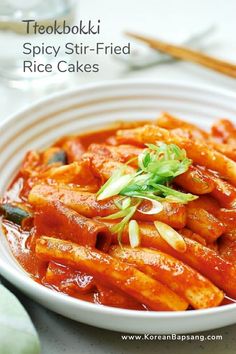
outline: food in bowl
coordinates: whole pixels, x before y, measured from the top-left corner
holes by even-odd
[[[103,305],[136,310],[163,311],[181,311],[214,307],[234,301],[236,297],[236,224],[236,158],[235,143],[236,129],[229,120],[220,120],[213,125],[211,133],[207,133],[196,126],[164,113],[156,121],[122,124],[118,127],[79,135],[62,137],[51,146],[41,151],[28,151],[17,174],[2,199],[0,209],[4,231],[14,255],[18,261],[34,280],[49,288],[83,300]]]

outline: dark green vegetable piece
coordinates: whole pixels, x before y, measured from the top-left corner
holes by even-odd
[[[65,165],[66,164],[68,163],[67,158],[66,152],[63,150],[59,150],[61,151],[56,151],[50,158],[47,163],[49,165],[53,163],[60,162]]]
[[[0,204],[0,215],[3,215],[5,219],[11,221],[16,224],[21,225],[21,224],[23,220],[32,216],[30,213],[20,207],[14,206],[8,203],[4,204]]]

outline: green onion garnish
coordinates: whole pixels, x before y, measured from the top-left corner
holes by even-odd
[[[139,246],[141,241],[140,237],[139,226],[136,220],[131,220],[129,223],[128,229],[129,233],[129,239],[131,247],[134,248]]]
[[[181,253],[186,251],[187,247],[183,237],[175,230],[173,228],[166,224],[159,221],[154,221],[154,224],[161,237],[174,249],[179,252],[181,252]]]
[[[199,197],[189,193],[185,193],[178,191],[171,187],[172,181],[179,175],[187,171],[192,162],[186,155],[186,151],[173,144],[167,144],[163,143],[159,145],[147,144],[147,146],[137,158],[138,166],[136,173],[130,174],[125,174],[125,168],[118,169],[100,189],[97,194],[97,200],[103,200],[111,197],[117,195],[123,196],[125,198],[115,202],[116,206],[121,210],[111,215],[106,217],[106,219],[122,219],[119,223],[112,227],[111,231],[118,234],[119,241],[123,231],[133,216],[142,200],[148,200],[152,202],[152,208],[148,211],[143,213],[156,214],[162,211],[163,208],[161,202],[165,201],[174,202],[185,204]],[[131,231],[134,226],[131,222]]]
[[[103,186],[99,191],[97,194],[97,200],[103,200],[119,194],[122,189],[132,180],[133,176],[129,174],[124,174],[124,170],[120,169],[122,170],[117,170],[111,177]]]

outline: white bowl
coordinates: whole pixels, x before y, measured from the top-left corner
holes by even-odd
[[[202,88],[164,82],[120,81],[93,85],[60,94],[44,100],[15,115],[0,125],[0,194],[3,193],[17,169],[26,151],[32,148],[40,148],[49,144],[59,137],[65,134],[86,131],[101,127],[116,120],[140,120],[154,118],[162,111],[167,111],[206,128],[210,126],[214,119],[222,117],[236,118],[236,95]],[[123,332],[164,334],[171,333],[189,333],[217,328],[236,323],[236,304],[232,304],[210,309],[182,312],[149,312],[120,309],[96,305],[57,293],[34,282],[19,265],[12,255],[5,238],[2,234],[0,240],[0,271],[2,275],[29,296],[46,307],[69,318],[99,327]]]

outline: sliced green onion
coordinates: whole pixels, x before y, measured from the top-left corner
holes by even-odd
[[[121,210],[119,211],[110,215],[103,217],[103,219],[111,219],[109,220],[119,219],[126,216],[129,211],[130,208],[123,210]]]
[[[185,242],[183,238],[178,232],[168,225],[159,221],[154,221],[154,224],[161,237],[174,249],[177,251],[182,253],[186,251],[187,247]]]
[[[185,193],[181,192],[169,187],[159,184],[155,184],[154,187],[158,190],[163,193],[166,198],[170,201],[183,203],[184,204],[194,200],[198,198],[198,196],[196,196],[190,193]]]
[[[144,171],[145,171],[151,161],[151,155],[148,151],[148,149],[145,149],[143,152],[138,155],[138,166]]]
[[[97,194],[97,200],[101,200],[109,198],[120,193],[121,190],[130,183],[134,176],[135,175],[129,174],[123,174],[125,173],[124,169],[120,168],[122,169],[117,170],[108,180],[100,189]]]
[[[129,239],[131,247],[134,248],[139,246],[141,242],[139,226],[136,220],[131,220],[129,223],[128,229],[129,235]]]
[[[119,210],[113,214],[104,218],[113,220],[118,219],[122,219],[119,223],[112,226],[111,231],[117,234],[120,245],[123,231],[126,226],[130,222],[129,226],[131,235],[137,234],[137,224],[129,221],[137,210],[143,214],[151,215],[160,213],[163,209],[162,201],[177,202],[184,204],[189,202],[199,197],[186,193],[180,192],[170,187],[172,182],[175,177],[187,171],[192,161],[186,157],[186,151],[173,144],[165,144],[163,143],[158,145],[148,144],[146,148],[138,156],[138,170],[132,174],[125,174],[125,168],[121,168],[115,172],[101,188],[97,194],[97,201],[106,199],[116,195],[124,196],[117,200],[113,201]],[[166,225],[167,240],[168,238],[173,247],[179,247],[181,253],[181,247],[184,248],[183,244],[184,240],[182,238],[182,247],[180,240],[181,236],[177,237],[178,233],[174,230],[170,231]],[[148,210],[137,209],[142,200],[147,200],[151,202],[152,207]],[[164,227],[159,225],[160,229]],[[137,202],[135,205],[135,199]]]
[[[140,211],[138,212],[146,215],[152,215],[160,213],[163,209],[163,204],[160,202],[156,200],[146,197],[142,197],[142,199],[150,201],[152,205],[150,209],[146,211],[145,211],[141,209],[137,209],[137,211]]]
[[[165,198],[160,197],[147,190],[148,191],[141,191],[129,190],[124,192],[122,190],[122,195],[126,195],[134,198],[145,199],[147,198],[152,200],[156,200],[162,202]]]
[[[122,209],[122,201],[127,197],[123,196],[125,197],[121,197],[119,200],[115,200],[113,201],[116,206],[118,209]]]
[[[129,197],[125,198],[121,203],[121,209],[123,210],[129,208],[131,205],[131,198]]]
[[[114,204],[115,204],[117,208],[122,210],[126,209],[131,206],[131,198],[129,197],[123,197],[118,200],[114,200]]]
[[[131,207],[126,210],[127,214],[122,220],[121,222],[111,227],[111,232],[118,235],[118,241],[120,246],[122,247],[121,238],[122,238],[122,234],[124,230],[124,229],[129,221],[132,217],[136,211],[137,207],[139,204],[139,203],[135,206],[133,206]]]
[[[128,174],[129,175],[125,175],[121,176],[115,180],[111,181],[109,185],[97,196],[97,200],[103,200],[111,197],[115,195],[119,194],[122,189],[129,184],[133,177],[132,175]]]
[[[117,233],[124,230],[125,227],[129,221],[132,217],[136,210],[136,207],[131,207],[131,209],[130,207],[128,211],[127,209],[127,213],[126,215],[122,220],[122,221],[117,224],[113,226],[112,225],[111,232],[113,233]]]
[[[117,170],[113,173],[113,174],[99,190],[97,193],[97,198],[109,185],[109,184],[116,180],[123,175],[124,171],[125,170],[119,169]]]

